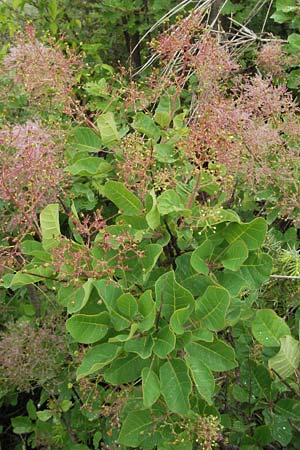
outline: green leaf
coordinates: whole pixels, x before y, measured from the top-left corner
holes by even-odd
[[[104,367],[112,362],[120,353],[122,349],[121,347],[114,343],[105,343],[94,346],[90,349],[86,354],[77,370],[77,380],[78,380],[94,373],[100,370]]]
[[[31,432],[33,428],[32,423],[29,417],[23,416],[19,416],[11,419],[12,426],[13,428],[13,432],[17,434],[22,434],[29,433]]]
[[[289,10],[297,5],[295,0],[276,0],[276,10],[286,12],[290,11]]]
[[[51,277],[53,276],[53,272],[51,268],[44,267],[42,266],[38,266],[40,267],[33,268],[29,270],[23,268],[23,272],[18,272],[14,275],[13,275],[11,279],[8,287],[12,288],[13,287],[19,287],[24,286],[29,284],[33,284]],[[28,273],[25,272],[27,271]]]
[[[171,163],[176,161],[177,159],[176,152],[173,146],[169,144],[156,144],[153,146],[154,152],[154,158],[158,161],[164,163]]]
[[[295,89],[299,88],[300,84],[300,69],[294,69],[296,70],[291,70],[291,71],[288,75],[288,80],[287,87],[290,89]]]
[[[266,398],[266,399],[270,399],[271,391],[271,381],[270,372],[264,364],[257,365],[254,363],[250,366],[252,366],[252,370],[253,378],[257,385],[259,389],[261,395],[259,396]]]
[[[266,234],[267,230],[267,222],[261,218],[257,218],[248,223],[238,223],[234,222],[229,224],[224,231],[224,236],[227,241],[232,244],[240,240],[243,240],[249,250],[255,250],[260,248],[265,239]]]
[[[215,339],[213,343],[207,342],[195,342],[191,343],[186,346],[186,350],[189,355],[189,357],[198,359],[201,361],[205,361],[205,365],[213,371],[225,371],[230,370],[236,367],[237,363],[235,360],[235,354],[233,349],[227,344],[221,340]]]
[[[230,270],[235,271],[239,270],[240,267],[248,257],[248,249],[245,243],[241,240],[237,240],[227,248],[227,249],[221,258],[220,262],[222,263],[225,268]]]
[[[110,318],[113,326],[116,331],[121,331],[130,327],[132,325],[131,324],[130,320],[121,314],[117,311],[111,308],[109,310],[110,314]]]
[[[158,399],[160,395],[160,382],[158,377],[155,373],[154,371],[147,367],[142,370],[142,385],[143,399],[143,403],[146,408],[150,408]]]
[[[212,241],[208,239],[206,239],[199,247],[193,251],[190,262],[193,269],[200,273],[205,273],[203,274],[208,275],[209,271],[209,267],[208,266],[205,262],[206,259],[211,259],[213,253],[214,247],[214,245]]]
[[[158,212],[163,216],[173,212],[180,212],[184,210],[185,208],[181,201],[180,197],[179,196],[176,191],[169,189],[171,190],[167,190],[160,195],[157,200],[157,204]]]
[[[104,195],[110,200],[117,206],[119,210],[123,211],[126,215],[130,216],[141,215],[143,208],[143,206],[140,200],[134,194],[124,187],[123,183],[119,182],[112,181],[108,181],[104,187]]]
[[[38,419],[43,422],[47,422],[53,415],[53,412],[50,410],[46,409],[42,411],[38,411],[37,414]]]
[[[291,33],[288,37],[288,41],[290,45],[299,51],[300,49],[300,34],[295,33]]]
[[[213,375],[211,370],[204,364],[202,360],[194,356],[188,355],[186,359],[187,363],[192,375],[194,382],[199,393],[209,405],[212,405],[212,397],[214,393],[215,387],[215,383]]]
[[[225,328],[225,319],[228,308],[230,304],[230,299],[229,294],[227,290],[223,288],[214,286],[209,286],[202,297],[200,297],[196,303],[196,308],[195,310],[197,319],[200,320],[202,325],[212,331],[219,331]]]
[[[65,399],[61,401],[60,405],[60,409],[64,412],[66,412],[70,410],[70,409],[73,405],[72,401],[67,399]]]
[[[68,446],[66,450],[90,450],[90,448],[83,444],[76,444],[72,443],[70,447]]]
[[[141,373],[143,368],[149,366],[149,360],[141,359],[138,355],[132,354],[127,355],[129,356],[120,357],[114,361],[110,368],[105,371],[104,376],[105,381],[113,385],[118,385],[131,382],[141,377]]]
[[[122,445],[133,447],[138,447],[142,442],[145,439],[146,433],[150,432],[154,425],[152,417],[149,410],[139,410],[130,412],[125,419],[123,424],[121,430],[118,441]]]
[[[111,281],[109,282],[106,280],[98,280],[93,282],[93,284],[96,288],[101,299],[104,303],[106,307],[110,314],[111,323],[117,332],[130,327],[131,323],[129,319],[119,313],[117,309],[117,300],[122,294],[122,290],[117,284],[113,284]]]
[[[41,212],[40,217],[40,221],[43,240],[43,246],[45,250],[47,250],[56,246],[57,246],[57,239],[61,234],[60,230],[59,217],[59,204],[48,204]]]
[[[103,176],[108,174],[112,170],[112,166],[108,163],[100,158],[96,157],[88,157],[77,160],[73,165],[67,166],[65,170],[73,175],[88,176],[86,177],[93,176]]]
[[[143,253],[142,257],[137,258],[135,254],[127,263],[128,269],[125,274],[126,281],[130,280],[133,283],[141,284],[141,285],[147,281],[152,270],[156,265],[157,261],[163,250],[162,246],[158,244],[148,244],[144,247],[139,247],[138,250],[141,250]]]
[[[77,380],[79,380],[100,370],[104,367],[111,363],[118,355],[122,349],[117,344],[109,343],[103,343],[105,344],[100,344],[93,347],[87,352],[82,361],[76,372]]]
[[[270,17],[277,23],[282,24],[288,21],[290,21],[290,14],[281,12],[282,11],[275,11]]]
[[[174,311],[170,319],[170,325],[174,332],[179,335],[183,334],[185,332],[184,325],[186,323],[190,316],[192,312],[192,308],[188,305],[187,307]]]
[[[189,434],[186,432],[182,432],[184,433],[177,433],[176,436],[176,440],[166,441],[161,442],[157,447],[157,450],[193,450],[193,443],[188,441],[190,438]]]
[[[37,417],[37,410],[35,405],[32,399],[30,399],[26,404],[26,408],[28,415],[31,418],[29,419],[35,420]]]
[[[93,437],[93,445],[95,449],[99,448],[100,442],[102,438],[102,432],[100,431],[96,431],[96,432]]]
[[[298,369],[300,361],[300,343],[290,336],[286,336],[280,339],[280,344],[281,346],[279,351],[276,355],[269,359],[268,364],[269,368],[274,370],[281,377],[285,379],[294,373],[295,369]]]
[[[45,251],[43,247],[41,242],[39,242],[31,240],[26,240],[21,243],[22,253],[24,254],[33,256],[38,259],[42,261],[49,262],[51,262],[51,257],[49,253]]]
[[[73,136],[74,141],[70,144],[73,148],[74,146],[76,150],[86,152],[99,152],[102,146],[102,142],[99,136],[93,131],[89,128],[83,127],[79,127],[74,131]]]
[[[219,283],[223,287],[233,296],[238,296],[240,293],[242,289],[247,287],[247,282],[239,275],[230,271],[224,270],[225,271],[220,271],[215,274],[217,279]]]
[[[102,140],[102,144],[109,147],[110,145],[115,143],[119,141],[120,139],[115,122],[113,113],[111,112],[106,112],[108,113],[104,113],[99,116],[96,122],[100,132]]]
[[[146,290],[140,297],[138,303],[138,307],[139,313],[145,318],[139,323],[139,328],[142,333],[149,330],[154,325],[156,317],[156,305],[152,297],[152,291],[150,290]]]
[[[152,139],[156,142],[157,142],[160,137],[160,131],[159,127],[156,126],[153,120],[150,116],[145,114],[142,112],[138,112],[135,116],[132,125],[134,129]]]
[[[93,287],[93,279],[88,279],[82,286],[76,289],[71,283],[65,290],[65,293],[67,293],[67,297],[65,299],[66,303],[63,305],[67,307],[68,313],[71,314],[78,312],[86,305],[90,297]]]
[[[192,386],[187,367],[182,359],[175,358],[163,364],[160,370],[160,374],[161,392],[170,410],[176,413],[185,415],[190,411],[189,397],[191,393]]]
[[[127,341],[124,346],[124,350],[129,353],[135,353],[139,355],[142,359],[146,359],[150,357],[152,353],[153,346],[154,344],[151,335],[147,336],[137,336]]]
[[[89,344],[96,342],[104,337],[108,333],[109,315],[107,312],[101,312],[101,313],[94,315],[78,314],[68,319],[66,323],[66,327],[69,333],[70,333],[74,340],[80,343]]]
[[[132,229],[132,233],[138,230],[147,230],[148,226],[145,215],[132,216],[128,216],[123,214],[118,217],[119,222],[124,222],[130,226],[133,227],[134,231]],[[124,226],[126,224],[121,224]]]
[[[178,309],[189,307],[193,310],[195,302],[193,296],[187,289],[183,288],[180,284],[176,282],[174,272],[170,271],[160,277],[155,284],[156,299],[157,303],[157,308],[161,307],[162,316],[169,320],[174,312]]]
[[[284,447],[287,448],[286,446],[290,443],[293,437],[293,434],[291,426],[288,420],[288,419],[275,415],[274,414],[273,419],[271,426],[271,431],[272,437]]]
[[[164,359],[165,359],[168,354],[174,350],[176,342],[176,339],[174,334],[170,329],[168,326],[166,326],[160,330],[157,335],[155,339],[154,348],[153,346],[153,351],[159,358]]]
[[[243,264],[240,269],[239,275],[245,280],[248,286],[252,289],[258,289],[264,282],[268,280],[271,274],[272,270],[272,259],[269,255],[265,254],[250,254],[249,258]]]
[[[131,326],[129,323],[128,327],[130,326],[129,333],[127,329],[126,332],[126,333],[109,338],[109,342],[125,342],[133,338],[133,337],[138,329],[138,324],[136,323],[132,323]]]
[[[123,294],[116,300],[116,304],[118,309],[120,313],[130,319],[133,319],[138,310],[138,305],[135,298],[134,298],[132,294],[128,293],[127,294]]]
[[[108,98],[109,96],[109,90],[105,78],[102,78],[96,81],[89,82],[84,85],[84,88],[87,93],[92,96],[99,97]]]
[[[260,425],[255,428],[253,435],[254,438],[256,443],[260,445],[259,449],[260,448],[262,448],[266,446],[271,443],[273,439],[271,435],[271,431],[269,426],[265,425]]]
[[[278,316],[273,310],[269,309],[263,309],[257,311],[254,319],[252,322],[252,332],[257,341],[267,347],[275,347],[280,346],[280,338],[291,334],[288,326],[283,319]]]
[[[155,122],[159,124],[162,128],[168,127],[171,121],[172,105],[170,96],[167,94],[165,94],[161,96],[160,100],[155,112],[154,118]],[[173,104],[174,102],[174,95],[173,97]]]
[[[146,220],[149,227],[153,230],[155,230],[160,224],[160,215],[157,206],[157,201],[154,190],[151,190],[150,195],[152,198],[152,207],[150,211],[146,214]]]
[[[275,405],[275,410],[274,408],[275,413],[283,417],[299,422],[300,418],[300,401],[298,400],[291,399],[285,398],[287,399],[282,399],[278,401]]]
[[[193,330],[192,335],[192,341],[199,341],[199,340],[207,342],[213,342],[214,338],[214,334],[210,331],[205,328],[200,328],[198,325],[197,328]]]
[[[105,280],[94,280],[93,285],[96,288],[100,298],[105,304],[107,308],[108,309],[115,306],[117,298],[119,298],[122,293],[122,290],[120,286],[116,283],[111,280],[107,280],[103,279]]]
[[[197,273],[192,267],[190,263],[191,258],[190,254],[184,254],[176,258],[176,278],[181,285],[185,288],[189,290],[194,296],[199,296],[200,293],[204,292],[207,287],[214,284],[210,277]]]

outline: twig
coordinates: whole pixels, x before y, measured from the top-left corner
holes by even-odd
[[[300,397],[300,393],[284,379],[272,368],[271,370],[279,379],[285,386],[289,388],[291,392],[293,392],[299,399]]]
[[[276,275],[270,275],[271,278],[282,279],[300,279],[300,276],[296,276],[282,275],[278,275],[274,274]]]
[[[268,8],[264,21],[261,31],[261,33],[263,33],[268,19],[270,12],[273,2],[273,0],[271,0],[269,4]]]
[[[288,419],[288,420],[290,424],[296,431],[300,432],[300,430],[299,426],[296,425],[292,419]]]

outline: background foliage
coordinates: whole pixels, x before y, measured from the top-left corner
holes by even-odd
[[[294,0],[226,2],[105,1],[101,2],[39,1],[6,1],[1,2],[0,17],[2,36],[1,60],[0,199],[1,280],[0,285],[1,330],[0,357],[1,446],[6,449],[172,449],[298,449],[300,440],[299,339],[299,162],[298,49],[299,45],[298,3]]]

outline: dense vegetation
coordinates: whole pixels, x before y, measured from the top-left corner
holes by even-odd
[[[300,335],[300,255],[299,251],[300,199],[300,123],[298,91],[300,84],[300,8],[297,0],[257,1],[210,1],[104,0],[100,2],[69,0],[3,0],[0,5],[1,50],[0,147],[0,373],[1,445],[3,449],[84,450],[108,449],[173,450],[255,450],[300,449]]]

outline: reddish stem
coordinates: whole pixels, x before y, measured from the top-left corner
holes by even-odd
[[[188,200],[186,207],[186,209],[190,209],[194,200],[194,199],[199,187],[201,176],[201,172],[199,168],[198,174],[196,180],[195,186]]]

